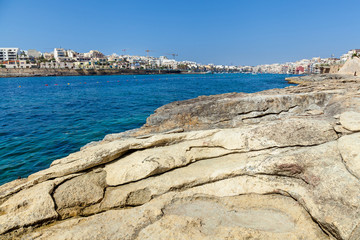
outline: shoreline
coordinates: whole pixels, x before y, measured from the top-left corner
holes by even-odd
[[[115,125],[113,129],[102,127],[108,123],[98,126],[100,130],[96,128],[89,127],[90,135],[98,136],[96,138],[82,137],[77,133],[71,131],[72,151],[61,152],[61,156],[54,157],[43,151],[36,151],[35,156],[40,158],[42,169],[49,167],[44,162],[50,163],[48,159],[54,160],[76,151],[90,142],[100,140],[106,135],[98,133],[104,131],[109,134],[140,127],[144,124],[146,119],[155,109],[161,105],[170,103],[176,100],[183,100],[195,98],[201,95],[211,95],[229,92],[243,91],[250,92],[278,88],[283,88],[290,85],[283,79],[288,76],[265,74],[261,76],[256,76],[241,74],[205,74],[201,75],[185,74],[171,74],[167,75],[124,75],[102,76],[85,76],[22,78],[3,78],[0,82],[4,83],[1,89],[16,88],[18,92],[29,93],[25,100],[30,100],[32,96],[37,97],[38,93],[27,92],[29,88],[39,89],[39,91],[45,91],[43,96],[38,96],[47,101],[44,107],[40,100],[31,104],[31,111],[12,109],[21,112],[21,118],[23,123],[29,131],[25,131],[23,137],[28,137],[30,130],[42,125],[41,131],[37,131],[37,139],[46,136],[50,137],[46,130],[54,129],[53,124],[48,119],[52,118],[50,114],[45,113],[49,110],[59,109],[63,111],[80,112],[73,118],[80,119],[88,126],[95,122],[94,117],[88,115],[82,116],[86,112],[90,112],[98,117],[109,111],[113,111],[108,120],[113,123],[119,122],[115,116],[120,116],[125,120]],[[84,106],[77,108],[75,103],[64,108],[57,104],[61,102],[74,102],[80,92],[86,93],[96,89],[97,97],[122,95],[126,93],[131,96],[126,98],[129,103],[120,106],[121,98],[106,110],[101,108],[97,110]],[[144,101],[144,99],[151,99],[155,89],[167,89],[165,88],[176,89],[176,99],[173,99],[174,94],[160,92],[155,94],[161,95],[161,104]],[[20,170],[12,170],[16,173],[9,177],[9,181],[19,177],[25,178],[35,171],[25,163],[22,167],[23,173],[17,174]],[[56,128],[73,129],[71,118],[62,114],[62,120]],[[36,116],[41,115],[43,111],[46,116],[43,123],[27,124],[26,119],[30,119],[36,112]],[[17,126],[9,124],[3,127],[3,132],[8,132],[12,135],[17,133]],[[140,117],[133,120],[129,117],[134,111],[147,112]],[[56,100],[48,95],[54,88],[60,96]],[[77,89],[76,93],[71,93],[72,100],[65,99],[70,89]],[[29,144],[34,148],[44,143],[39,140]],[[0,179],[0,185],[8,178],[1,178],[6,173],[0,173]],[[136,89],[141,89],[141,100],[134,97],[139,93]],[[12,119],[5,116],[3,121],[11,123]],[[207,90],[199,86],[199,82],[207,85]],[[62,134],[54,134],[52,142]],[[103,101],[98,101],[95,106],[104,105]],[[6,152],[3,148],[0,154],[5,156]],[[259,85],[266,79],[267,85]],[[4,137],[3,143],[7,141],[8,135]],[[19,146],[16,151],[22,151]],[[23,143],[20,139],[15,142]],[[9,109],[13,106],[8,103]],[[190,93],[187,89],[193,89]],[[30,158],[26,154],[24,158]]]
[[[360,147],[360,77],[348,77],[343,75],[297,76],[300,85],[251,93],[230,93],[198,97],[193,99],[169,103],[157,109],[140,128],[125,132],[108,135],[101,141],[85,146],[79,151],[54,161],[48,168],[35,173],[26,178],[15,180],[0,186],[0,234],[6,239],[58,239],[64,236],[73,239],[111,238],[124,239],[128,236],[137,236],[139,240],[150,236],[154,239],[168,239],[177,234],[175,239],[192,239],[197,232],[201,239],[250,236],[261,239],[285,239],[290,235],[300,239],[360,239],[359,217],[360,210],[360,169],[359,165]],[[259,225],[259,213],[280,222],[275,224],[269,221]],[[207,228],[198,222],[205,222],[212,218],[215,232],[207,232]],[[253,221],[243,222],[244,216]],[[285,228],[287,232],[278,231]]]
[[[305,75],[290,77],[285,78],[285,82],[286,81],[290,84],[309,84],[317,82],[325,81],[330,80],[336,80],[354,77],[352,75],[340,74],[331,74],[327,73],[329,74],[315,74]]]
[[[134,69],[72,69],[40,68],[20,69],[22,68],[10,69],[0,68],[0,78],[7,78],[30,77],[43,77],[66,76],[96,76],[119,75],[153,75],[176,74],[181,74],[188,75],[195,74],[193,75],[216,74],[250,74],[245,72],[211,72],[213,73],[205,72],[192,72],[181,70],[156,70]],[[284,79],[290,83],[296,80],[287,80],[298,77],[291,77]],[[263,73],[266,74],[283,75],[281,74],[273,73]],[[284,75],[290,75],[288,74],[283,74]]]
[[[197,74],[197,73],[190,73],[179,70],[142,70],[138,69],[134,70],[130,69],[0,69],[0,78],[5,78],[28,77],[40,77],[63,76],[94,76],[117,75],[144,75],[161,74],[159,75],[168,74]],[[205,73],[198,73],[201,74]]]

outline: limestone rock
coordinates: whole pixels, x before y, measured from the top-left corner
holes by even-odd
[[[360,133],[355,133],[357,134],[348,135],[341,137],[338,142],[338,146],[344,162],[348,168],[350,172],[360,179]]]
[[[52,190],[55,185],[51,182],[41,184],[20,192],[7,200],[0,207],[0,235],[10,230],[18,228],[23,226],[32,225],[43,221],[55,219],[58,216],[53,202],[50,194]]]
[[[261,195],[253,194],[222,198],[206,195],[191,197],[174,196],[170,194],[162,197],[151,204],[131,209],[119,210],[112,210],[86,218],[80,218],[66,221],[26,236],[32,239],[138,239],[222,239],[226,237],[233,239],[246,239],[250,237],[262,239],[331,239],[312,220],[309,214],[295,201],[289,197],[278,195]]]
[[[185,153],[187,149],[192,145],[188,143],[180,143],[172,146],[154,148],[138,151],[107,165],[104,169],[107,173],[106,181],[108,185],[113,186],[119,185],[130,182],[138,180],[146,177],[164,172],[173,168],[184,166],[190,162],[185,158]]]
[[[223,197],[228,196],[234,196],[251,193],[267,194],[275,192],[284,192],[301,201],[317,220],[322,224],[327,225],[338,228],[334,234],[338,234],[346,239],[359,221],[359,210],[352,210],[355,205],[360,206],[360,202],[356,198],[349,198],[350,191],[355,196],[360,193],[360,182],[347,171],[338,152],[336,142],[309,148],[296,148],[292,150],[267,150],[261,153],[253,154],[233,154],[217,158],[196,162],[185,168],[180,168],[153,178],[115,188],[110,188],[106,193],[102,207],[108,208],[128,205],[128,197],[131,193],[145,191],[149,194],[147,200],[171,191],[182,190],[190,196],[197,194],[206,194]],[[336,189],[336,191],[329,192],[329,189]],[[267,178],[265,176],[275,176]]]
[[[209,239],[251,239],[249,238],[260,239],[329,239],[329,237],[313,222],[308,214],[297,202],[290,198],[277,195],[244,195],[240,196],[219,199],[208,196],[193,198],[179,200],[163,209],[164,215],[161,219],[141,230],[137,239]]]
[[[68,240],[93,239],[116,240],[116,239],[129,240],[134,239],[140,229],[154,222],[161,217],[162,213],[159,209],[149,208],[139,208],[141,209],[112,210],[99,214],[85,218],[80,218],[68,220],[65,221],[38,232],[31,233],[23,238],[25,239],[48,240]]]
[[[267,119],[270,120],[280,119],[287,116],[292,116],[302,112],[314,110],[319,110],[329,99],[332,94],[326,94],[314,92],[312,93],[305,93],[294,95],[274,93],[270,94],[253,94],[250,96],[242,94],[227,94],[215,96],[203,97],[196,99],[180,102],[175,102],[164,106],[156,110],[155,114],[151,115],[147,120],[147,124],[134,134],[138,135],[152,132],[167,131],[174,128],[182,127],[186,130],[191,130],[212,128],[235,127],[240,126],[244,123],[257,123]]]
[[[358,57],[355,57],[348,59],[345,63],[343,67],[339,70],[339,74],[344,74],[355,75],[353,74],[357,73],[357,76],[360,72],[360,59]]]
[[[83,208],[90,205],[97,203],[102,200],[104,194],[104,190],[106,185],[105,180],[106,173],[103,171],[95,171],[71,179],[65,182],[58,186],[54,192],[53,196],[57,207],[57,212],[64,218],[78,215]]]
[[[188,141],[171,146],[148,149],[131,154],[113,163],[108,164],[105,168],[107,175],[107,185],[114,186],[134,181],[175,168],[187,165],[189,163],[203,159],[216,157],[232,153],[236,150],[240,152],[245,152],[276,147],[293,146],[305,145],[304,146],[320,144],[328,141],[335,140],[337,136],[331,125],[324,121],[314,120],[291,119],[287,121],[277,122],[266,124],[261,124],[255,127],[251,126],[226,130],[215,133],[209,138],[205,138],[195,141]]]
[[[340,121],[343,127],[353,132],[360,131],[360,113],[351,111],[352,112],[346,112],[342,113],[340,117]]]
[[[211,146],[220,146],[227,149],[236,149],[250,151],[259,150],[273,147],[296,146],[306,146],[320,144],[328,141],[335,140],[337,136],[331,125],[327,121],[311,120],[309,119],[305,120],[296,118],[283,121],[276,121],[266,124],[260,124],[255,127],[249,126],[251,127],[232,129],[227,129],[217,133],[210,139],[208,144]]]
[[[62,159],[56,160],[51,164],[50,168],[40,171],[29,176],[29,180],[38,182],[42,182],[52,178],[60,177],[83,171],[115,160],[130,151],[165,145],[171,143],[175,143],[186,139],[206,137],[200,134],[213,134],[216,130],[213,131],[209,131],[205,133],[190,133],[160,134],[144,139],[136,139],[132,138],[123,140],[117,140],[87,148],[82,151],[71,154],[69,156]]]
[[[34,225],[55,219],[59,216],[55,210],[55,206],[51,194],[55,186],[66,180],[77,175],[70,175],[70,176],[42,183],[16,193],[0,205],[0,235],[8,231],[22,227]]]

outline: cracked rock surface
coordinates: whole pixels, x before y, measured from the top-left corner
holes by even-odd
[[[33,174],[26,179],[15,180],[0,187],[0,239],[218,239],[340,239],[353,240],[360,238],[360,78],[339,76],[306,82],[296,86],[270,90],[252,94],[235,93],[201,97],[181,102],[174,102],[159,108],[147,121],[143,127],[122,133],[107,135],[103,141],[90,144],[62,159],[55,160],[49,168]]]

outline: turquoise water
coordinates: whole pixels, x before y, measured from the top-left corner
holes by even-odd
[[[149,75],[103,76],[51,77],[15,78],[0,78],[0,184],[13,180],[19,177],[26,177],[30,174],[48,167],[53,160],[64,157],[73,152],[77,151],[86,144],[92,141],[101,140],[106,134],[120,132],[139,127],[145,123],[146,119],[156,108],[173,101],[188,99],[203,95],[208,95],[232,92],[254,92],[274,88],[282,88],[289,85],[284,79],[287,75],[274,75],[266,74],[260,75],[238,74],[212,74],[207,75]]]

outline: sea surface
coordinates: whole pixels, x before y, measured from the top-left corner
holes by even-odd
[[[0,78],[0,185],[20,177],[24,178],[33,173],[48,167],[53,160],[64,157],[73,152],[77,151],[83,146],[92,141],[101,140],[107,134],[120,132],[139,127],[145,123],[148,116],[153,113],[155,109],[163,105],[174,101],[194,98],[201,95],[209,95],[233,92],[244,92],[248,93],[275,88],[283,88],[290,85],[284,80],[287,75],[261,74],[257,75],[245,74],[209,74],[207,75],[138,75],[104,76],[50,77],[15,78]]]

